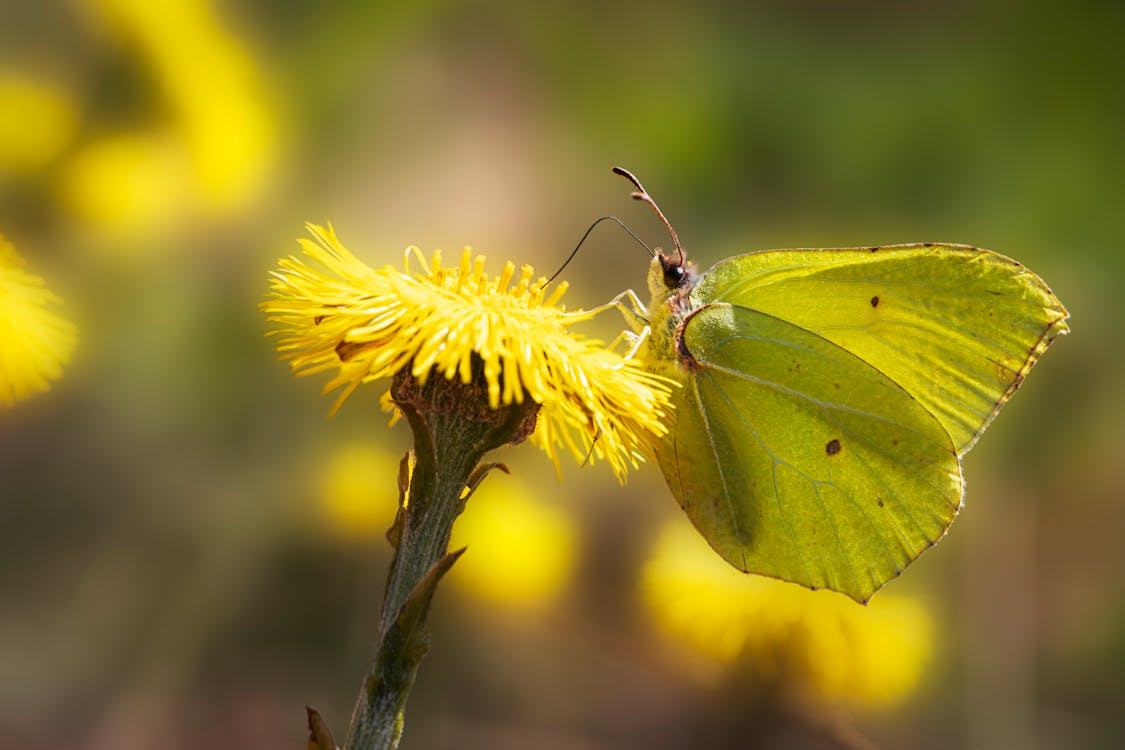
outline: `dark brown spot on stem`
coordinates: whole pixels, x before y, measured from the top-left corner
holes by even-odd
[[[827,443],[825,448],[827,456],[833,456],[839,453],[841,449],[841,445],[839,440],[834,438]]]

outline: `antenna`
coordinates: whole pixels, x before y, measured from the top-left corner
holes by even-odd
[[[684,261],[684,252],[674,229],[654,200],[643,187],[640,182],[632,173],[621,167],[613,167],[612,172],[628,179],[638,190],[631,193],[631,197],[646,203],[652,207],[665,226],[671,237],[679,256],[678,265],[682,265]]]
[[[597,226],[604,221],[611,220],[618,224],[652,256],[655,257],[655,252],[636,234],[618,218],[610,215],[602,217],[593,222],[583,235],[574,249],[558,269],[540,288],[544,288],[548,285],[560,274],[576,255],[582,245],[594,229]]]

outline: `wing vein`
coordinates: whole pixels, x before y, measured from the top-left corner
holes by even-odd
[[[923,433],[906,426],[890,418],[875,414],[843,404],[819,400],[803,392],[732,369],[710,362],[705,362],[706,366],[732,376],[800,399],[821,408],[852,414],[899,427],[906,432],[925,438],[930,438]]]
[[[771,449],[748,421],[742,411],[735,405],[726,391],[709,372],[704,371],[712,384],[730,408],[730,412],[735,414],[746,430],[768,454],[771,460],[775,498],[777,502],[780,515],[785,524],[788,535],[810,579],[813,580],[808,560],[786,515],[781,500],[781,492],[777,484],[776,467],[782,465],[789,467],[794,473],[803,479],[812,487],[827,521],[832,528],[854,584],[860,587],[849,556],[841,538],[834,517],[829,513],[820,496],[817,480],[782,458]],[[825,575],[826,583],[829,576]]]
[[[693,379],[692,384],[694,397],[702,419],[704,428],[718,472],[724,498],[738,544],[743,563],[742,570],[746,571],[749,567],[746,561],[745,552],[745,546],[738,518],[735,514],[731,496],[723,467],[723,463],[719,456],[709,417],[699,391],[698,379]]]

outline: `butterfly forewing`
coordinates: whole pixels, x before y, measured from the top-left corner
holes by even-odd
[[[927,244],[845,249],[764,251],[725,259],[706,273],[692,294],[701,302],[729,302],[765,312],[830,340],[870,364],[908,392],[947,429],[959,453],[969,448],[1055,336],[1066,331],[1066,311],[1040,278],[1015,261],[998,254],[968,246]]]
[[[821,336],[773,316],[738,305],[712,304],[693,312],[683,326],[683,343],[692,360],[676,406],[676,420],[669,435],[657,447],[657,458],[674,493],[697,528],[726,560],[742,570],[774,576],[815,588],[830,587],[862,602],[942,535],[960,507],[962,483],[956,449],[947,431],[925,406],[877,368]]]

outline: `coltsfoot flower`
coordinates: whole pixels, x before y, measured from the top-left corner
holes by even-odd
[[[299,375],[336,372],[324,391],[342,390],[333,411],[363,382],[387,378],[406,368],[421,385],[433,374],[469,384],[477,361],[482,364],[490,409],[531,401],[541,406],[532,440],[557,463],[560,445],[581,461],[588,457],[606,459],[620,479],[642,458],[651,434],[664,434],[669,413],[670,382],[644,370],[639,363],[569,329],[594,315],[593,311],[568,312],[558,304],[566,289],[565,282],[545,296],[544,279],[533,280],[533,268],[524,265],[518,275],[509,261],[497,277],[484,272],[485,258],[465,249],[456,265],[444,266],[438,250],[427,263],[417,248],[409,248],[402,271],[389,266],[375,271],[358,259],[340,243],[331,227],[307,226],[314,240],[299,240],[305,255],[324,265],[326,273],[295,257],[283,258],[271,281],[272,299],[262,305],[272,321],[281,325],[279,350]]]
[[[76,330],[73,324],[47,309],[48,305],[62,301],[48,290],[43,279],[24,270],[25,262],[8,242],[0,235],[0,407],[5,407],[49,388],[50,382],[58,378],[73,349],[76,339]]]

